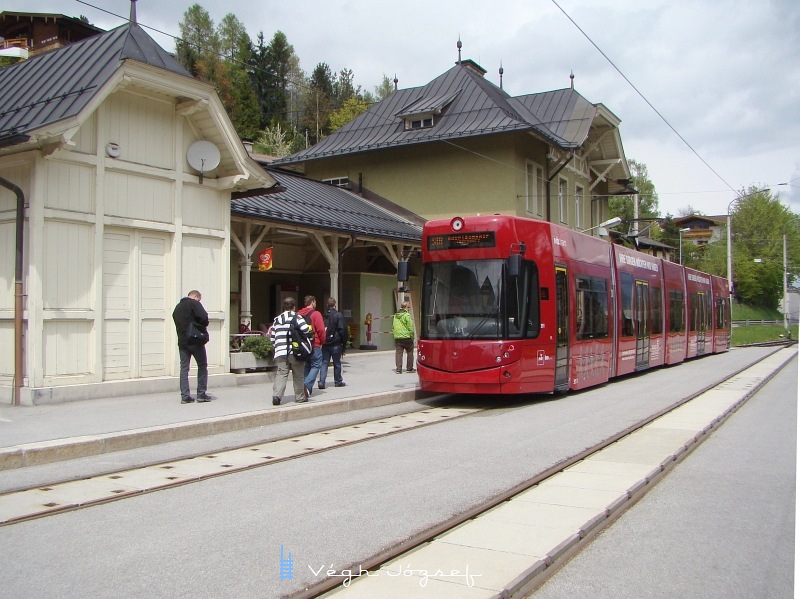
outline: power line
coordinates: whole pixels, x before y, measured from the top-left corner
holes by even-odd
[[[616,65],[608,56],[589,36],[555,0],[551,0],[555,5],[584,36],[645,102],[677,136],[697,157],[714,174],[732,191],[737,191],[712,167],[673,126],[639,90],[623,72]]]
[[[556,1],[552,0],[556,6],[574,25],[644,101],[702,162],[732,191],[737,192],[722,176],[717,173],[666,119],[589,36]],[[449,145],[482,158],[505,166],[515,171],[525,173],[525,170],[460,145],[450,140],[440,140]],[[179,42],[194,46],[201,50],[205,49],[199,44],[195,44],[177,36],[137,21],[139,26],[165,36]],[[129,18],[90,3],[84,0],[75,0],[76,2],[128,22]],[[220,53],[213,53],[220,58],[251,69],[252,65]],[[670,192],[659,195],[675,195],[715,193],[727,193],[727,190],[713,191],[679,192]],[[314,89],[303,81],[289,80],[291,85],[308,90]],[[302,110],[287,110],[287,115],[291,114],[296,116],[302,114]],[[795,178],[788,182],[779,184],[791,187],[797,187],[791,184],[799,178]],[[386,122],[390,122],[387,117],[382,117]],[[639,194],[644,197],[651,194]]]

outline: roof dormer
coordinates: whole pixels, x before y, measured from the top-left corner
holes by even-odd
[[[437,116],[455,99],[459,92],[457,92],[440,95],[423,97],[415,101],[396,115],[404,120],[404,129],[408,131],[418,129],[433,127]]]

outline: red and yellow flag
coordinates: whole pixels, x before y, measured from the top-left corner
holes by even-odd
[[[261,251],[258,255],[258,271],[266,271],[271,269],[273,264],[272,261],[272,252],[273,248],[269,247]]]

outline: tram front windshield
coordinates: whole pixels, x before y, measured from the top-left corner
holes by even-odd
[[[530,322],[530,313],[526,319],[526,290],[531,283],[530,279],[535,275],[533,268],[528,268],[522,276],[507,277],[505,261],[500,259],[485,260],[470,260],[427,263],[425,267],[422,306],[422,339],[474,339],[495,340],[521,337]]]

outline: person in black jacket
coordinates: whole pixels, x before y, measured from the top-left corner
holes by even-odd
[[[325,390],[329,362],[332,358],[334,369],[334,381],[336,387],[342,387],[346,385],[342,377],[342,366],[341,359],[348,340],[348,330],[343,315],[336,308],[336,302],[335,298],[329,298],[327,304],[328,309],[324,317],[326,328],[326,339],[322,347],[322,366],[320,370],[318,387]]]
[[[207,327],[209,323],[208,315],[200,301],[202,296],[198,290],[192,290],[178,303],[173,312],[173,318],[176,328],[180,358],[180,381],[181,403],[191,403],[196,400],[190,396],[189,375],[190,361],[193,356],[198,369],[197,376],[197,402],[206,402],[212,399],[207,394],[208,371],[205,345],[208,341]]]

